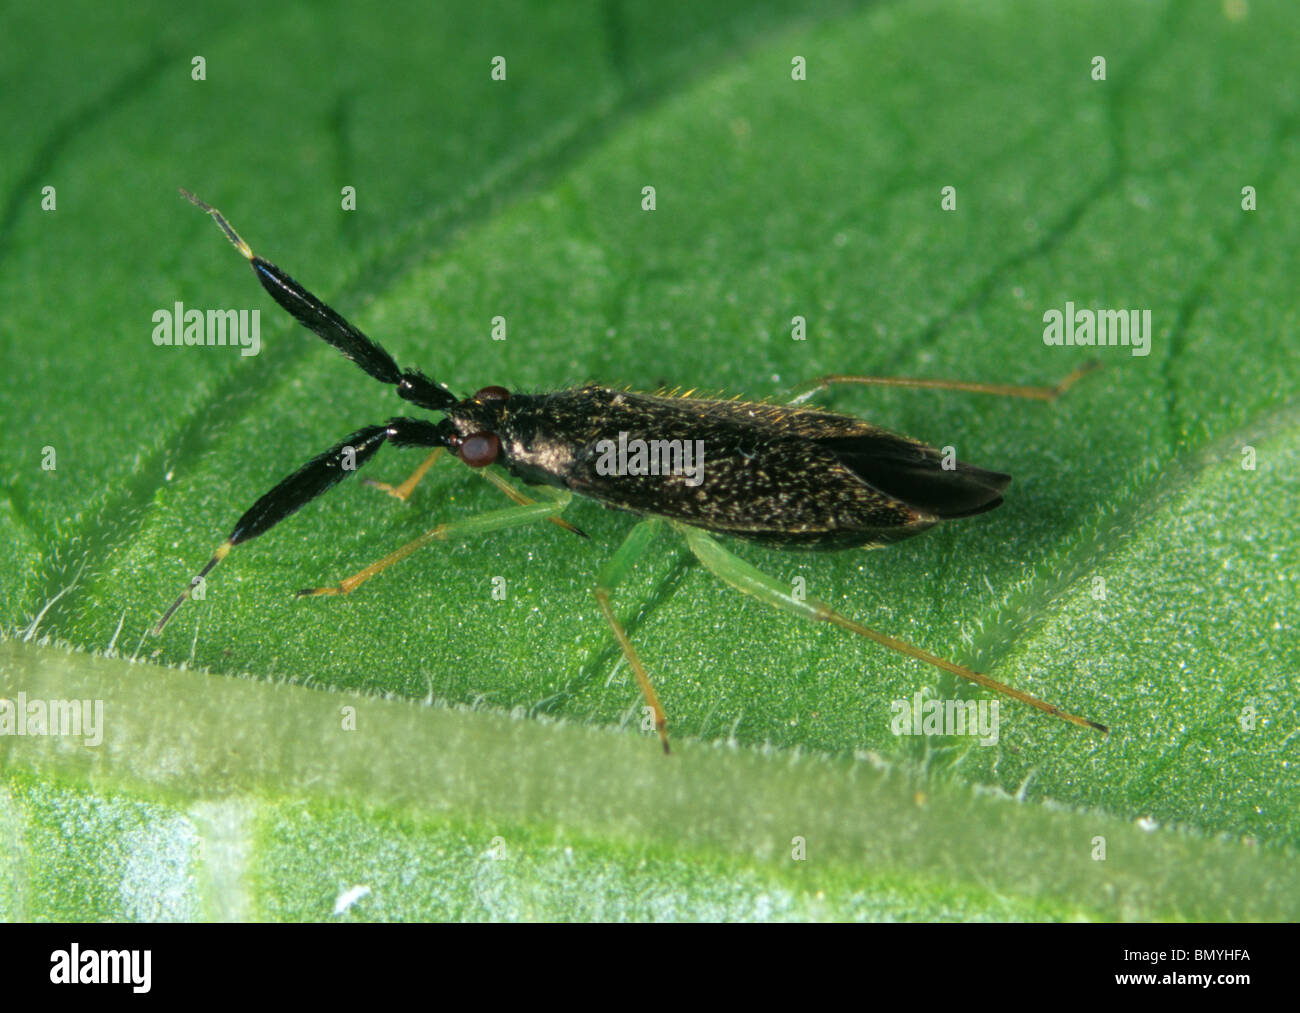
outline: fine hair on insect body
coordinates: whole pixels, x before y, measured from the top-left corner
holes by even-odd
[[[406,414],[357,429],[274,486],[240,517],[229,535],[153,627],[158,635],[191,593],[235,547],[265,532],[363,466],[385,444],[429,451],[415,471],[400,485],[366,482],[404,501],[442,455],[451,452],[514,502],[512,506],[439,525],[336,584],[299,590],[299,597],[346,594],[430,542],[461,539],[545,520],[586,539],[587,535],[561,516],[575,494],[641,518],[596,575],[594,598],[635,677],[664,749],[668,751],[667,720],[651,680],[612,605],[611,594],[664,526],[678,532],[698,561],[725,583],[787,613],[844,629],[1073,724],[1106,732],[1107,727],[850,619],[822,602],[804,597],[734,554],[715,537],[726,536],[784,549],[840,550],[887,545],[945,521],[975,516],[999,506],[1011,476],[951,459],[933,447],[849,416],[806,405],[815,394],[837,384],[869,384],[971,392],[1052,401],[1095,367],[1088,363],[1051,387],[844,375],[828,375],[799,388],[782,403],[642,393],[593,384],[530,395],[488,385],[465,399],[417,369],[401,369],[389,353],[275,265],[256,255],[219,212],[183,189],[184,197],[211,216],[251,266],[259,282],[281,307],[376,380],[391,385],[413,408],[442,414],[438,421]],[[531,496],[512,485],[494,466],[529,485]]]

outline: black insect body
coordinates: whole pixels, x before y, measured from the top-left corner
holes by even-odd
[[[845,415],[804,407],[802,402],[833,383],[865,383],[958,390],[1052,400],[1092,367],[1077,370],[1055,387],[1022,387],[964,382],[833,376],[814,381],[786,404],[644,394],[594,385],[542,394],[513,393],[492,385],[463,400],[417,370],[401,370],[387,352],[275,266],[256,255],[216,210],[184,191],[182,195],[211,215],[251,265],[261,285],[296,319],[415,407],[444,414],[441,422],[406,416],[357,430],[279,483],[246,512],[192,583],[201,582],[233,547],[264,532],[362,466],[386,443],[432,451],[414,474],[399,486],[370,483],[404,500],[442,453],[449,450],[508,496],[517,505],[438,526],[337,585],[299,591],[299,596],[345,593],[433,540],[461,537],[547,520],[582,535],[560,515],[574,493],[644,518],[600,571],[593,593],[645,696],[648,711],[667,751],[666,718],[644,667],[611,606],[610,594],[665,522],[678,530],[701,563],[727,583],[775,607],[810,620],[827,621],[1075,724],[1107,729],[1021,691],[857,623],[815,600],[807,600],[726,550],[711,534],[722,534],[785,548],[832,549],[881,545],[916,534],[940,521],[974,515],[998,506],[1011,477],[952,460],[929,446]],[[538,490],[540,501],[523,494],[488,466],[497,464]],[[192,592],[188,587],[156,623],[157,634]]]
[[[941,520],[973,515],[997,507],[1010,476],[943,459],[936,449],[843,415],[788,405],[650,395],[590,385],[576,389],[454,406],[447,413],[457,433],[494,432],[500,441],[501,463],[519,479],[562,487],[617,509],[669,519],[712,531],[780,547],[837,548],[881,545],[913,535]],[[626,443],[674,442],[703,448],[698,485],[681,473],[602,475],[600,445],[623,435]]]

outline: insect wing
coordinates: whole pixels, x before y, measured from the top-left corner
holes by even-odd
[[[820,439],[816,442],[873,489],[922,513],[943,519],[971,516],[994,508],[1002,502],[1001,493],[1011,481],[1011,476],[966,464],[925,445],[882,430],[873,430],[852,435]]]

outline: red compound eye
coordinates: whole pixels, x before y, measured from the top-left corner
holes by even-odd
[[[494,462],[499,454],[500,446],[498,438],[494,433],[477,433],[465,438],[460,444],[459,451],[461,459],[467,464],[473,467],[484,467]]]
[[[481,388],[474,396],[474,400],[487,401],[505,401],[509,399],[510,395],[508,390],[500,386],[494,385]]]

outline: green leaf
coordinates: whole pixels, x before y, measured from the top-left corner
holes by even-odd
[[[1290,856],[1176,832],[1151,833],[1119,817],[1021,803],[1009,796],[952,785],[927,787],[917,773],[861,760],[683,742],[671,763],[649,756],[645,744],[626,734],[511,716],[347,697],[316,690],[191,673],[19,644],[2,644],[0,660],[36,698],[101,699],[107,736],[98,747],[52,736],[9,737],[7,760],[23,770],[0,800],[0,837],[17,868],[6,910],[23,917],[328,918],[340,897],[359,887],[371,892],[338,915],[367,918],[790,918],[975,917],[1253,919],[1285,917],[1298,903]],[[1093,860],[1100,837],[1106,838],[1106,861]]]
[[[0,562],[0,692],[105,700],[105,742],[95,749],[39,736],[0,738],[8,778],[0,802],[0,917],[329,918],[338,895],[363,882],[372,889],[340,918],[1295,918],[1294,849],[1300,838],[1296,533],[1298,360],[1285,349],[1300,312],[1289,273],[1286,182],[1300,156],[1289,76],[1296,31],[1284,5],[931,2],[897,7],[633,6],[428,15],[419,4],[383,16],[263,9],[254,18],[143,9],[112,22],[19,14],[2,66],[33,98],[0,125],[10,156],[0,168],[5,449],[0,524],[15,550]],[[669,714],[678,755],[665,762],[640,729],[640,696],[589,595],[593,576],[632,521],[580,502],[567,515],[593,537],[585,542],[547,523],[423,551],[346,598],[292,601],[290,590],[337,580],[441,521],[504,505],[500,494],[454,463],[439,464],[406,506],[351,482],[230,556],[158,641],[144,634],[249,503],[314,452],[404,409],[397,400],[277,311],[209,221],[174,195],[180,185],[220,207],[247,240],[395,353],[463,392],[490,383],[534,391],[584,382],[697,387],[767,398],[818,375],[847,372],[1046,384],[1098,353],[1106,366],[1053,405],[950,393],[838,388],[820,400],[1016,476],[1003,507],[876,553],[796,554],[736,546],[745,559],[866,623],[1112,726],[1105,739],[1002,700],[998,743],[893,735],[890,705],[915,694],[980,696],[965,684],[832,628],[801,623],[722,587],[665,536],[615,597]],[[153,346],[151,314],[180,300],[186,307],[263,309],[262,352]],[[1151,354],[1046,346],[1043,313],[1066,306],[1151,310]],[[366,472],[398,481],[419,457],[386,449]],[[55,642],[157,665],[65,653]],[[340,211],[341,187],[356,186],[357,212]],[[340,731],[342,706],[357,708],[357,732]],[[507,80],[490,80],[491,57],[505,54]],[[45,185],[57,187],[57,211],[39,210]]]

